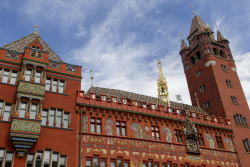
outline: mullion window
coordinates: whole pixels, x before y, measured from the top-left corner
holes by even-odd
[[[101,133],[101,118],[96,118],[92,117],[91,120],[91,132],[94,133]]]
[[[22,102],[20,103],[19,112],[19,116],[20,118],[24,118],[26,113],[27,107],[27,102]]]
[[[220,136],[216,136],[217,147],[221,149],[224,149],[223,140],[222,142],[222,137]]]
[[[27,68],[25,72],[25,81],[31,81],[32,69]]]
[[[12,71],[11,74],[10,80],[10,84],[15,85],[16,83],[17,75],[17,71]]]
[[[116,131],[118,136],[126,136],[126,123],[122,121],[116,121]]]
[[[34,103],[31,105],[30,112],[30,119],[35,119],[36,118],[37,108],[38,105]]]
[[[42,115],[42,123],[40,124],[44,125],[48,125],[47,124],[48,111],[47,110],[43,110]]]
[[[59,160],[58,162],[59,157],[59,153],[53,153],[52,158],[52,167],[57,167],[58,165],[58,164]]]
[[[2,83],[8,83],[9,76],[10,72],[10,70],[4,69],[2,79]]]
[[[7,152],[5,162],[5,167],[11,167],[12,166],[13,158],[13,153],[9,152]]]
[[[3,110],[4,102],[0,100],[0,117],[3,113]]]
[[[35,83],[40,83],[41,79],[41,76],[42,72],[40,71],[36,71],[35,74]]]
[[[153,140],[160,140],[160,134],[159,136],[160,131],[159,133],[159,127],[157,126],[151,126],[152,136]]]

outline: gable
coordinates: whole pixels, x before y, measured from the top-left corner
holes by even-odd
[[[60,58],[47,44],[38,34],[34,33],[31,34],[26,36],[20,39],[8,44],[3,46],[3,48],[14,51],[23,53],[26,47],[29,47],[29,43],[30,44],[37,40],[40,44],[42,46],[43,50],[44,51],[48,53],[49,57],[50,60],[57,61],[61,62],[62,60]]]

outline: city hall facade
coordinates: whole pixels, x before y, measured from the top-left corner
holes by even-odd
[[[158,62],[159,74],[157,82],[158,90],[158,98],[110,88],[92,87],[86,92],[81,90],[82,67],[63,62],[59,56],[50,48],[37,32],[31,34],[4,46],[0,47],[0,167],[124,167],[247,167],[250,162],[250,130],[248,124],[250,117],[249,108],[238,77],[234,59],[229,46],[229,42],[218,30],[216,40],[210,27],[202,21],[199,16],[194,16],[192,21],[189,35],[187,36],[188,44],[182,39],[180,52],[191,98],[192,105],[188,105],[178,102],[170,101],[167,83],[162,70],[161,61]]]

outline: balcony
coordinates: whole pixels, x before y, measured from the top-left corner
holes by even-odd
[[[14,117],[12,121],[10,131],[10,135],[9,137],[12,144],[17,152],[19,157],[23,157],[26,152],[36,143],[40,135],[41,124],[41,120],[33,120],[29,119],[21,118]]]

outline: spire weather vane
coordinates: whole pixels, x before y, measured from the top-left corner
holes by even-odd
[[[190,7],[192,10],[192,15],[195,16],[196,14],[195,10],[194,9],[193,5],[190,5]]]
[[[34,32],[35,34],[39,34],[38,31],[38,27],[39,27],[36,23],[34,26]]]
[[[92,88],[93,86],[93,78],[94,80],[93,74],[93,70],[91,68],[90,73],[91,85]]]

